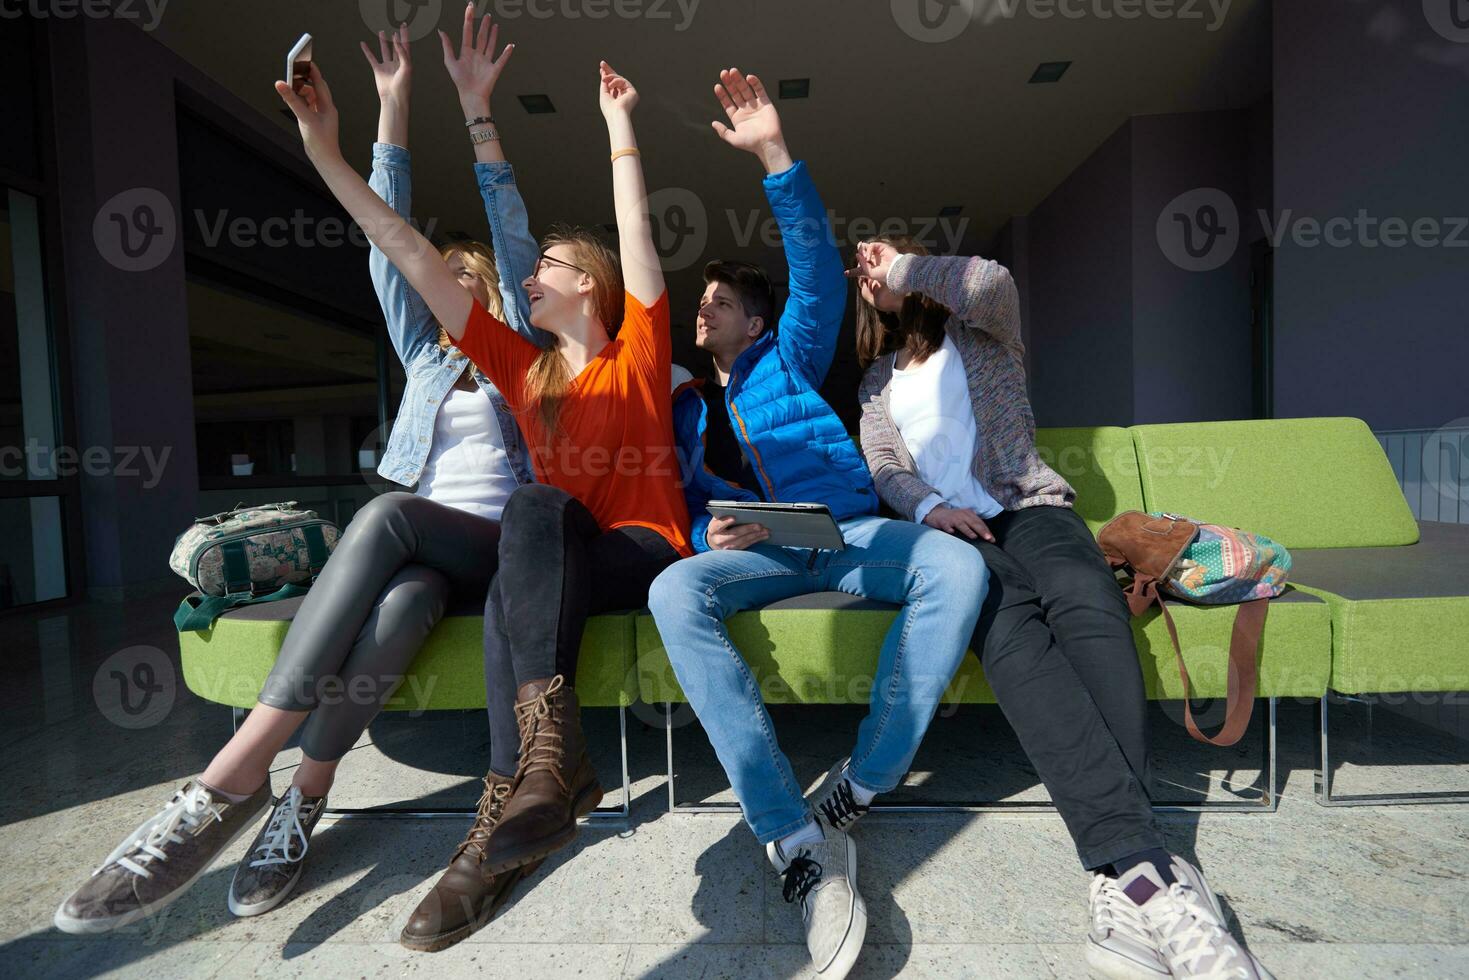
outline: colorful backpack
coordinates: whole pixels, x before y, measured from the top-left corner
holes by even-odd
[[[322,569],[340,537],[340,530],[313,511],[295,509],[296,501],[240,507],[200,519],[177,538],[169,560],[170,567],[199,591],[183,600],[173,619],[179,632],[207,629],[220,614],[237,606],[303,595]]]
[[[1270,599],[1283,593],[1292,562],[1287,549],[1267,537],[1220,525],[1200,523],[1174,514],[1129,511],[1119,515],[1098,530],[1098,542],[1110,565],[1132,576],[1124,590],[1132,615],[1139,616],[1156,602],[1163,616],[1173,643],[1183,684],[1185,725],[1191,736],[1206,743],[1224,746],[1235,744],[1248,727],[1256,688],[1258,651]],[[1225,724],[1214,737],[1204,735],[1195,724],[1189,700],[1189,679],[1174,624],[1162,594],[1201,604],[1240,604],[1231,637]]]

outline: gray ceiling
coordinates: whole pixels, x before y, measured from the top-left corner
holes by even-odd
[[[973,19],[942,22],[959,36],[940,43],[921,42],[904,31],[921,1],[935,17],[948,9],[934,0],[701,0],[650,0],[481,0],[480,8],[501,11],[502,38],[518,48],[496,95],[494,110],[528,203],[535,233],[555,220],[600,226],[613,221],[605,130],[595,102],[596,62],[604,57],[636,83],[643,97],[636,118],[650,189],[683,188],[661,200],[685,204],[697,229],[702,208],[708,245],[680,256],[686,274],[673,276],[675,309],[693,299],[678,292],[705,258],[740,254],[763,260],[758,221],[766,219],[756,160],[723,146],[708,127],[721,113],[711,91],[718,69],[732,63],[765,79],[811,78],[810,98],[778,103],[793,153],[809,161],[828,207],[838,212],[840,242],[855,219],[903,219],[916,232],[944,206],[963,206],[947,231],[964,230],[969,248],[983,248],[1010,215],[1027,213],[1130,115],[1242,107],[1270,88],[1269,7],[1265,0],[1237,0],[1221,15],[1202,2],[1171,4],[1202,19],[1098,17],[1130,5],[1124,0],[1070,0],[1062,5],[1085,16],[1035,16],[1055,5],[1014,0],[951,1],[954,17],[973,9]],[[356,44],[370,36],[363,10],[380,18],[392,3],[423,37],[416,42],[414,119],[415,213],[442,231],[487,235],[470,170],[472,156],[430,23],[456,30],[463,8],[451,0],[370,0],[303,3],[298,0],[221,0],[169,6],[155,36],[248,102],[287,126],[271,84],[292,41],[307,29],[341,108],[347,155],[365,167],[378,111],[371,75]],[[1057,84],[1026,84],[1038,63],[1071,60],[1073,64]],[[557,106],[555,115],[527,115],[514,96],[545,92]],[[645,17],[618,17],[617,9],[642,9]]]

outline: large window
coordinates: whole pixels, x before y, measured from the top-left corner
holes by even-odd
[[[42,264],[40,207],[36,197],[11,188],[0,189],[0,322],[0,491],[0,609],[64,597],[67,592],[66,558],[61,489],[74,481],[60,479],[75,462],[65,451],[58,453],[58,424],[53,351]]]
[[[378,427],[377,355],[374,340],[361,332],[320,320],[212,282],[193,278],[187,283],[200,483],[207,487],[238,481],[241,486],[259,486],[264,479],[289,483],[298,478],[353,476],[376,463],[360,451]]]

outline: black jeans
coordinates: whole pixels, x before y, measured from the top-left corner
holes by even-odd
[[[553,485],[529,484],[514,491],[503,512],[499,550],[499,572],[491,585],[486,605],[484,641],[487,694],[517,690],[527,682],[561,675],[573,685],[584,628],[588,616],[616,610],[639,609],[646,605],[649,587],[657,575],[681,556],[657,531],[634,526],[603,532],[588,509],[574,497]],[[492,770],[507,777],[515,771],[519,743],[512,701],[489,695]]]
[[[1140,850],[1164,845],[1150,805],[1145,692],[1125,600],[1084,522],[1068,507],[1036,507],[1004,512],[987,522],[997,543],[975,542],[990,569],[990,587],[975,633],[982,664],[1001,707],[1065,821],[1084,867],[1093,869]]]

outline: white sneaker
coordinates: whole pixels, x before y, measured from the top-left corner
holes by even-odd
[[[1273,980],[1273,976],[1226,930],[1221,905],[1199,871],[1183,859],[1174,857],[1171,865],[1176,881],[1166,886],[1151,863],[1142,863],[1114,881],[1098,874],[1092,884],[1093,928],[1089,936],[1087,960],[1094,970],[1107,978],[1153,978],[1165,976],[1227,980]]]
[[[1221,905],[1199,870],[1176,855],[1171,865],[1176,881],[1168,887],[1166,894],[1147,904],[1145,911],[1159,938],[1161,949],[1175,977],[1250,980],[1274,980],[1273,976],[1254,956],[1241,946],[1225,926]]]
[[[833,766],[818,785],[807,797],[818,822],[828,827],[844,832],[849,832],[852,826],[869,811],[869,806],[858,803],[847,771],[848,759],[842,759]]]
[[[1159,888],[1135,886],[1129,894],[1118,880],[1099,873],[1093,876],[1090,891],[1091,926],[1087,938],[1086,959],[1095,974],[1110,980],[1152,980],[1171,976],[1171,971],[1158,945],[1158,941],[1142,910],[1132,899],[1133,894],[1142,894],[1144,902]],[[1128,884],[1132,885],[1133,875],[1129,873]]]
[[[767,857],[784,878],[784,897],[787,902],[800,902],[807,944],[816,973],[824,978],[842,980],[854,965],[864,941],[867,925],[865,904],[857,888],[856,844],[846,833],[827,827],[821,841],[796,845],[791,855],[785,854],[778,841],[767,844]]]

